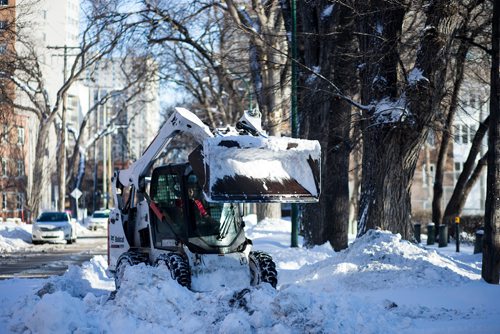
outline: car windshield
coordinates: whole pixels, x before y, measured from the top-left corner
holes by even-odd
[[[68,216],[66,213],[60,212],[46,212],[41,214],[39,218],[36,220],[39,222],[50,222],[69,221]]]
[[[93,218],[107,218],[109,217],[108,213],[100,212],[96,212],[93,214]]]

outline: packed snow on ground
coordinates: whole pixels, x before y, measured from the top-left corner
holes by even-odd
[[[207,292],[192,292],[178,285],[164,269],[141,265],[127,269],[121,289],[110,299],[115,284],[106,271],[106,259],[99,255],[80,267],[72,266],[64,275],[41,279],[15,279],[0,281],[0,333],[9,333],[263,333],[500,333],[500,286],[487,284],[480,278],[481,254],[474,255],[470,246],[463,246],[461,253],[454,253],[454,247],[440,248],[410,243],[393,234],[383,231],[372,231],[351,243],[348,249],[335,254],[328,245],[311,248],[290,248],[290,223],[286,221],[266,221],[256,224],[253,216],[247,222],[247,235],[254,240],[254,248],[269,252],[277,264],[279,279],[277,290],[266,284],[245,289],[220,288]]]

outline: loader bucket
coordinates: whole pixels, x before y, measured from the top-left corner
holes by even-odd
[[[305,140],[283,137],[257,137],[246,135],[232,136],[209,138],[203,142],[204,184],[204,191],[208,201],[218,202],[318,202],[320,193],[320,146],[318,141]]]

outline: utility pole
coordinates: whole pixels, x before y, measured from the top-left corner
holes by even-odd
[[[108,165],[107,167],[108,159],[108,151],[107,147],[108,141],[108,136],[107,134],[102,137],[102,144],[103,160],[102,165],[103,173],[102,186],[103,208],[108,208],[108,191],[107,187],[108,171]],[[105,127],[108,123],[108,108],[106,103],[103,107],[103,124]]]
[[[59,152],[58,156],[59,160],[57,165],[58,167],[59,201],[58,204],[58,211],[65,211],[66,183],[66,97],[67,95],[65,90],[62,97],[61,125]],[[67,73],[68,51],[72,49],[81,49],[78,47],[72,47],[66,45],[62,46],[47,46],[48,49],[63,50],[63,54],[58,54],[53,56],[63,56],[63,85],[65,85],[67,80]]]

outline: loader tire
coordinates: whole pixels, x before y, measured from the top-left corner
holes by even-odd
[[[124,252],[119,258],[117,262],[116,270],[115,275],[115,289],[118,290],[120,286],[124,276],[125,268],[136,265],[142,263],[148,263],[148,258],[147,254],[144,254],[136,252]]]
[[[272,258],[269,254],[261,251],[251,251],[249,255],[249,264],[251,275],[251,285],[255,286],[262,282],[269,283],[275,289],[277,285],[277,275],[276,266]]]
[[[190,268],[188,262],[184,257],[179,254],[175,253],[167,253],[159,256],[156,262],[156,265],[159,266],[165,265],[170,272],[172,279],[177,281],[180,285],[188,288],[189,290],[191,287],[191,275]]]

